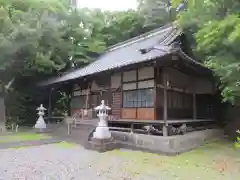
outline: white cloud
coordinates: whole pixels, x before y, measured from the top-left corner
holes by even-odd
[[[78,7],[98,8],[99,8],[103,10],[123,10],[132,9],[136,9],[137,5],[137,0],[78,0]]]

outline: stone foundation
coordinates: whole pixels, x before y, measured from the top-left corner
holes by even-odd
[[[105,139],[101,140],[93,138],[90,140],[89,140],[85,146],[86,149],[88,149],[100,152],[104,152],[112,150],[118,148],[118,144],[115,142],[113,138],[109,139]]]
[[[214,140],[221,139],[223,136],[223,131],[218,129],[208,129],[208,130],[192,132],[184,135],[174,136],[162,137],[164,136],[156,136],[141,134],[134,134],[123,132],[113,131],[111,132],[114,139],[120,144],[119,146],[123,148],[127,148],[152,152],[170,155],[173,155],[188,151],[192,149]]]

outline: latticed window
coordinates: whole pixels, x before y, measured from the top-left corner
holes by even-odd
[[[124,91],[123,94],[123,107],[126,108],[130,108],[137,107],[138,98],[137,97],[138,94],[136,93],[139,91],[135,90],[130,90],[132,91]]]
[[[137,90],[124,91],[123,94],[123,107],[126,108],[137,108],[135,107],[142,108],[153,107],[154,103],[154,97],[153,99],[154,92],[153,94],[153,89],[139,89]]]

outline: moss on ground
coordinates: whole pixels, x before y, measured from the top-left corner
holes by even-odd
[[[54,144],[58,147],[63,148],[69,148],[80,147],[80,145],[79,144],[71,143],[69,143],[64,141],[62,142]]]
[[[182,154],[177,156],[167,156],[159,155],[143,152],[135,151],[119,150],[115,150],[105,154],[108,156],[117,156],[122,158],[123,163],[120,167],[122,171],[126,171],[131,174],[135,176],[141,175],[159,177],[160,179],[183,180],[193,180],[197,179],[212,180],[221,180],[219,179],[229,180],[238,179],[240,176],[240,151],[236,150],[232,144],[228,142],[222,141],[217,141],[219,142],[212,143]]]
[[[44,134],[30,133],[15,133],[15,134],[0,136],[0,143],[14,142],[27,141],[32,141],[37,140],[48,139],[52,137]]]

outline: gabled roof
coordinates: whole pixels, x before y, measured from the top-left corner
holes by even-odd
[[[139,63],[151,60],[171,53],[171,43],[182,33],[174,24],[170,24],[154,30],[133,38],[110,47],[105,53],[100,56],[97,60],[83,68],[78,69],[72,72],[64,74],[60,77],[53,78],[46,81],[39,84],[41,85],[48,85],[62,82],[71,80],[90,75],[101,72],[118,68],[133,64]],[[143,49],[147,49],[154,46],[161,46],[164,51],[153,50],[145,54],[143,54],[138,50]]]

